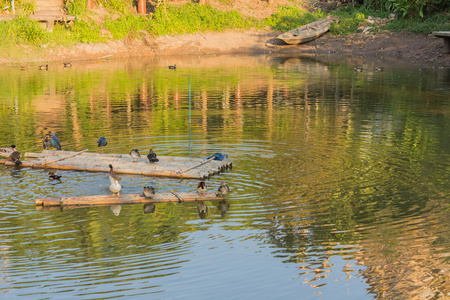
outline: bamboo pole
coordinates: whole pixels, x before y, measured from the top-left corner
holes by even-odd
[[[195,168],[207,163],[213,160],[214,160],[215,157],[211,157],[213,158],[210,158],[206,160],[201,163],[194,166],[188,168],[184,170],[179,171],[180,175],[181,174]]]
[[[181,198],[183,202],[204,201],[211,200],[209,201],[223,200],[227,198],[217,196],[215,192],[207,192],[205,196],[199,196],[198,193],[172,193],[156,193],[153,198],[146,198],[142,195],[138,194],[105,195],[84,196],[55,198],[44,198],[36,199],[36,206],[79,206],[81,205],[86,206],[91,206],[95,205],[99,206],[104,205],[131,204],[159,203],[180,202]]]
[[[53,163],[66,159],[74,157],[83,153],[89,150],[90,149],[86,149],[84,150],[83,150],[72,155],[71,155],[61,158],[48,162],[45,162],[45,164],[49,164]]]

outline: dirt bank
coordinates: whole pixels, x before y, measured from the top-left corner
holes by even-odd
[[[262,31],[253,30],[247,31],[230,30],[222,33],[200,33],[175,37],[163,36],[153,39],[149,37],[141,41],[134,40],[116,41],[104,44],[82,44],[68,48],[61,47],[53,49],[42,47],[38,49],[31,49],[23,46],[8,53],[0,54],[0,64],[24,64],[35,65],[52,62],[87,60],[96,60],[100,58],[115,59],[119,58],[144,56],[185,55],[238,54],[256,54],[265,53],[297,55],[304,53],[333,54],[339,54],[374,60],[389,60],[402,61],[413,64],[440,67],[450,67],[450,54],[443,54],[443,40],[425,35],[418,35],[406,33],[383,33],[375,35],[355,34],[348,36],[333,36],[327,34],[311,42],[296,46],[268,46],[267,43],[274,44],[281,41],[274,39],[280,32]]]

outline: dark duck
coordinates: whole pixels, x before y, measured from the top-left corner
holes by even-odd
[[[56,136],[55,137],[55,132],[53,131],[52,130],[51,146],[58,150],[62,150],[60,142]]]
[[[145,198],[153,198],[153,197],[155,194],[155,188],[154,188],[151,186],[145,186],[143,190],[143,194]]]
[[[51,172],[47,173],[49,174],[49,179],[56,180],[60,180],[62,176],[61,175],[57,175],[57,173],[55,172]]]
[[[48,70],[48,64],[46,65],[40,65],[39,68],[41,70]]]
[[[208,159],[210,159],[215,158],[212,160],[215,160],[222,161],[228,158],[228,155],[226,154],[219,153],[215,153],[215,154],[208,157],[206,158]]]
[[[12,152],[9,157],[9,160],[13,161],[16,165],[20,165],[23,163],[20,161],[21,157],[21,153],[14,148],[17,146],[11,144]]]
[[[98,147],[101,147],[102,151],[103,154],[103,147],[107,145],[107,139],[104,137],[100,137],[97,141]]]
[[[149,151],[149,155],[148,153],[147,157],[150,163],[154,163],[159,161],[159,159],[157,157],[156,153],[153,152],[153,149],[150,149]]]
[[[141,159],[141,156],[138,150],[139,149],[132,149],[130,153],[130,155],[133,159],[133,162],[136,162],[140,157]]]
[[[206,181],[200,181],[197,186],[197,189],[199,196],[206,196],[206,190],[207,186],[205,182]]]
[[[65,68],[72,67],[72,63],[70,62],[64,62],[63,65]]]
[[[176,70],[176,64],[172,65],[171,65],[167,68],[174,70]]]

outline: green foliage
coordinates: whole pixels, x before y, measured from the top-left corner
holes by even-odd
[[[279,6],[277,12],[268,18],[265,19],[265,24],[269,26],[275,30],[283,31],[287,31],[304,25],[319,19],[325,17],[324,12],[320,11],[313,13],[308,12],[291,5],[286,6]]]
[[[450,31],[450,15],[445,13],[441,14],[436,14],[430,17],[423,19],[419,17],[413,18],[397,18],[387,24],[384,28],[388,30],[395,31],[410,31],[408,32],[427,34],[433,31]]]
[[[399,17],[406,17],[415,19],[417,17],[423,18],[426,16],[430,16],[435,13],[444,12],[450,7],[450,1],[446,0],[365,0],[363,7],[365,8],[372,9],[378,11],[384,11],[396,13]]]
[[[71,38],[76,41],[84,43],[88,43],[103,42],[107,40],[107,39],[103,37],[101,33],[100,26],[94,22],[90,22],[83,20],[78,20],[71,28]]]
[[[22,43],[29,44],[36,44],[44,42],[47,40],[48,33],[45,30],[37,21],[30,20],[28,16],[20,15],[8,22],[0,22],[0,37],[4,44],[18,44]]]
[[[366,14],[369,15],[371,14],[362,10],[358,10],[351,6],[347,6],[349,7],[342,8],[333,12],[333,15],[339,17],[339,22],[333,22],[330,29],[330,34],[340,35],[344,35],[356,32],[361,22],[365,22]]]
[[[118,19],[114,20],[107,19],[102,25],[110,31],[114,39],[121,39],[125,37],[130,31],[135,33],[140,30],[148,30],[149,25],[149,21],[145,16],[139,15],[128,14],[120,17]]]
[[[21,9],[23,14],[28,15],[33,14],[37,7],[36,3],[33,1],[26,1],[21,3]]]
[[[104,7],[116,13],[127,14],[129,14],[131,10],[131,1],[123,0],[98,0],[97,2],[99,5]]]
[[[67,10],[68,14],[78,16],[84,15],[87,11],[87,0],[66,0],[65,3]]]
[[[181,7],[161,5],[154,13],[152,22],[150,24],[150,30],[154,35],[175,34],[185,34],[197,32],[212,31],[222,31],[231,28],[243,28],[247,29],[261,25],[256,20],[244,18],[239,12],[235,11],[224,12],[207,5],[188,4]]]

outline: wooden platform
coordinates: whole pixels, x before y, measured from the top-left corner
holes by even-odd
[[[164,156],[158,156],[160,161],[156,163],[149,163],[144,155],[135,163],[129,154],[107,154],[86,152],[88,149],[78,152],[45,150],[40,153],[25,153],[21,167],[43,168],[97,172],[109,172],[109,164],[113,165],[115,173],[130,174],[179,178],[183,178],[204,179],[224,171],[232,166],[231,161],[218,161],[210,159]],[[0,163],[12,166],[16,164],[6,159],[1,159]]]
[[[50,31],[52,31],[55,23],[58,22],[63,22],[67,25],[70,26],[76,18],[75,16],[65,14],[63,10],[64,4],[62,0],[35,0],[36,8],[34,14],[30,14],[29,17],[32,20],[38,21],[46,27]],[[0,21],[9,21],[15,18],[17,16],[12,14],[13,15],[0,15]]]
[[[439,38],[443,38],[444,40],[444,54],[446,54],[450,53],[450,31],[433,31],[432,34],[437,37]]]
[[[180,202],[207,201],[215,201],[224,200],[227,198],[219,197],[213,192],[207,192],[205,196],[200,197],[197,193],[173,193],[156,193],[152,199],[146,198],[142,195],[135,194],[113,195],[100,195],[88,196],[72,197],[52,198],[36,199],[36,205],[45,207],[50,206],[100,206],[111,205],[134,204],[159,203]]]

